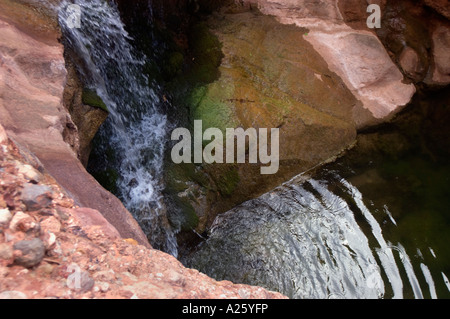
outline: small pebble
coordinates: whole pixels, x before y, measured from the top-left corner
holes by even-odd
[[[41,239],[35,238],[31,240],[23,240],[18,242],[14,244],[14,249],[21,252],[20,256],[16,256],[15,260],[14,260],[17,265],[20,265],[26,268],[30,268],[35,266],[39,264],[42,260],[45,254],[45,248],[44,244]]]
[[[8,224],[12,218],[12,214],[10,213],[9,209],[0,209],[0,226]]]
[[[22,191],[21,199],[29,211],[35,211],[41,209],[45,207],[51,203],[51,195],[52,191],[51,191],[50,187],[31,184],[27,184]]]

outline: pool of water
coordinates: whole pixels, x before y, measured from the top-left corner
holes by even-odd
[[[183,262],[217,279],[262,286],[282,293],[292,298],[450,298],[450,211],[450,166],[448,161],[410,152],[399,157],[382,157],[364,162],[350,160],[348,156],[309,175],[304,174],[258,198],[247,202],[218,217],[211,228],[208,239],[202,242]]]

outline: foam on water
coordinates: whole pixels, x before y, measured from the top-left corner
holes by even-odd
[[[174,232],[167,220],[161,193],[163,188],[162,173],[162,165],[169,124],[166,115],[157,109],[160,102],[158,93],[159,87],[145,76],[142,71],[146,57],[137,55],[130,42],[131,38],[125,29],[116,6],[113,2],[98,0],[86,1],[77,0],[73,1],[62,1],[59,10],[59,21],[64,33],[65,44],[75,51],[82,62],[76,65],[85,83],[97,92],[107,106],[110,114],[99,133],[102,138],[102,147],[113,149],[117,159],[115,167],[119,174],[117,185],[119,196],[125,205],[136,218],[148,236],[153,246],[177,256],[177,246]],[[74,4],[80,6],[81,20],[80,28],[73,27],[73,13],[67,7]]]

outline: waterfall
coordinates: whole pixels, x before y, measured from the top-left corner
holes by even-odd
[[[163,160],[167,132],[170,125],[165,114],[159,110],[160,98],[158,85],[150,80],[143,74],[142,69],[146,62],[146,57],[137,54],[131,44],[131,36],[126,32],[115,3],[111,1],[95,0],[88,1],[76,0],[69,1],[63,0],[59,8],[59,21],[63,31],[65,44],[71,48],[82,61],[77,67],[86,85],[97,92],[107,106],[110,114],[106,122],[100,130],[101,146],[104,150],[113,149],[116,159],[114,165],[119,174],[117,182],[118,194],[124,204],[137,220],[147,235],[153,247],[177,256],[177,245],[174,231],[168,221],[162,195],[163,184],[162,180]]]

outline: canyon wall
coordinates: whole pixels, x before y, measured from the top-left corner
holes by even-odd
[[[1,8],[0,23],[2,34],[0,51],[2,62],[0,70],[0,121],[9,135],[20,147],[25,148],[37,157],[43,168],[53,176],[63,188],[75,201],[77,205],[100,210],[107,220],[116,227],[124,238],[133,238],[140,243],[149,247],[148,240],[135,220],[116,197],[104,189],[85,169],[78,158],[77,149],[80,140],[77,128],[63,102],[66,83],[71,83],[65,65],[63,45],[59,42],[60,35],[55,16],[50,12],[45,12],[45,8],[34,6],[34,2],[19,2],[3,0],[0,3]]]

